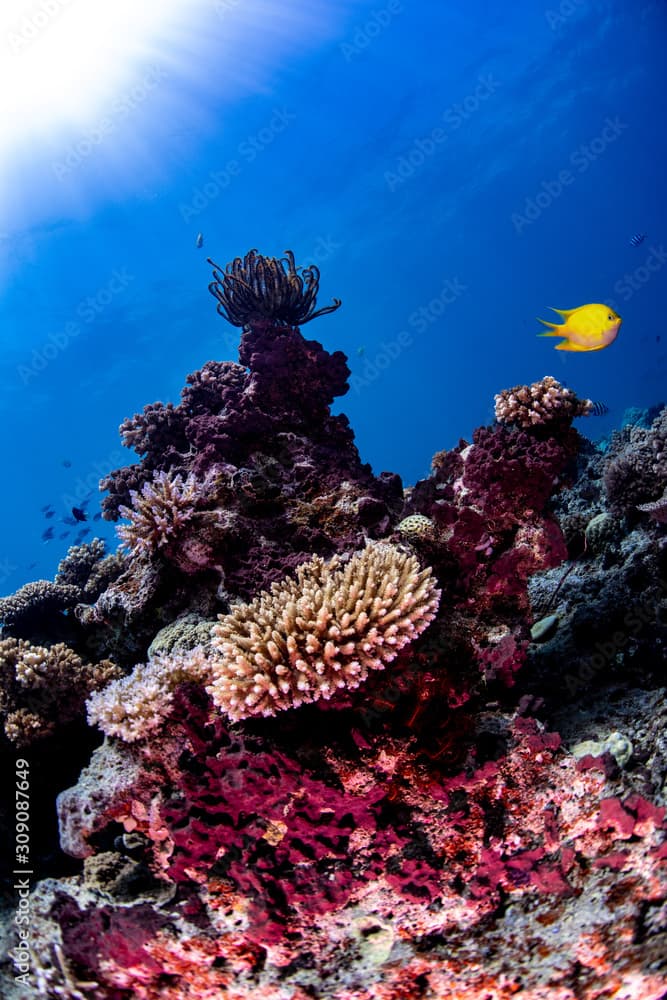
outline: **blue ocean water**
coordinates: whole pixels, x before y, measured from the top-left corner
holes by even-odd
[[[252,247],[276,257],[291,247],[299,264],[316,263],[322,271],[319,305],[340,296],[344,307],[304,328],[305,335],[349,354],[351,390],[335,407],[349,415],[362,457],[377,471],[398,471],[406,485],[427,474],[432,454],[492,420],[494,393],[552,373],[580,394],[608,404],[609,414],[579,424],[594,439],[619,425],[626,406],[646,407],[666,398],[667,337],[663,319],[667,268],[667,205],[663,175],[667,148],[661,107],[667,87],[664,54],[667,8],[660,0],[521,0],[517,3],[288,0],[197,0],[168,5],[139,51],[128,4],[127,68],[82,115],[74,113],[99,75],[94,59],[75,78],[70,112],[18,133],[0,146],[0,321],[4,476],[0,500],[0,593],[9,593],[28,580],[51,576],[81,527],[114,543],[114,526],[92,519],[99,508],[98,479],[136,456],[121,447],[117,431],[121,420],[157,400],[177,402],[186,375],[210,359],[235,359],[239,332],[220,319],[208,290],[208,254],[222,266]],[[624,320],[618,340],[601,353],[565,354],[535,335],[550,306],[566,308],[598,300],[613,304]],[[81,33],[77,0],[29,3],[3,30],[17,64],[59,39]],[[38,61],[37,114],[67,67],[64,49],[61,64]],[[27,123],[15,89],[3,88],[0,125]],[[88,525],[64,524],[73,506],[87,505]],[[114,62],[125,54],[122,35]]]

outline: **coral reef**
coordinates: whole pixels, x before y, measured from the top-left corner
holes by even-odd
[[[252,253],[213,273],[219,312],[242,330],[238,363],[211,361],[187,378],[179,404],[155,403],[121,425],[122,439],[141,459],[104,479],[106,517],[118,521],[127,553],[107,556],[98,541],[70,550],[53,582],[40,581],[3,600],[1,702],[9,738],[43,737],[30,747],[42,782],[35,809],[57,807],[62,855],[48,835],[34,851],[29,991],[19,997],[130,999],[396,1000],[419,997],[447,1000],[604,1000],[661,1000],[667,979],[667,691],[667,542],[657,500],[667,486],[667,411],[616,434],[605,451],[585,441],[571,424],[591,407],[551,377],[498,394],[496,423],[434,457],[431,474],[404,493],[398,475],[374,472],[360,461],[348,421],[329,408],[347,390],[347,359],[303,337],[297,325],[335,307],[315,310],[319,272]],[[21,957],[13,926],[0,991],[9,996]],[[80,718],[87,698],[89,723],[102,727],[106,738],[88,758],[98,733]]]
[[[211,665],[202,648],[198,646],[190,652],[174,652],[167,654],[158,654],[146,664],[139,664],[130,675],[113,681],[88,701],[88,720],[91,725],[99,725],[108,735],[117,736],[130,743],[148,737],[163,724],[172,706],[174,691],[184,682],[203,682],[210,679]]]
[[[144,845],[136,867],[149,865],[162,888],[159,909],[151,903],[152,888],[136,892],[131,905],[83,879],[42,887],[43,940],[59,942],[66,965],[97,983],[97,996],[188,997],[231,988],[237,997],[270,996],[283,1000],[314,994],[350,1000],[413,995],[417,971],[426,995],[509,998],[520,988],[593,999],[604,984],[635,998],[659,997],[664,984],[658,960],[666,929],[659,911],[667,886],[659,859],[664,855],[665,811],[624,786],[625,778],[607,779],[603,760],[576,759],[531,720],[500,715],[478,719],[476,742],[479,747],[493,734],[496,753],[446,777],[419,763],[403,740],[367,739],[347,746],[321,716],[306,758],[274,731],[272,739],[227,730],[220,719],[212,727],[201,701],[184,698],[163,744],[145,743],[122,773],[110,745],[97,752],[92,768],[59,801],[63,841],[81,855],[91,857],[105,821]],[[57,976],[57,965],[44,947],[44,975]]]
[[[184,479],[179,474],[172,477],[164,471],[156,472],[151,481],[144,484],[140,492],[130,491],[131,507],[119,507],[119,513],[130,521],[129,525],[118,526],[118,534],[125,548],[136,558],[149,557],[158,552],[170,553],[175,561],[186,571],[194,563],[194,571],[210,564],[211,550],[204,542],[191,540],[185,561],[182,553],[178,553],[178,543],[187,529],[194,535],[200,536],[207,522],[214,524],[222,519],[221,512],[204,509],[215,500],[214,485],[215,476],[212,469],[203,481],[198,481],[191,473]]]
[[[355,689],[367,678],[369,671],[382,669],[434,619],[440,597],[429,569],[421,570],[415,557],[404,554],[393,546],[374,543],[352,556],[344,566],[337,557],[325,564],[318,556],[297,568],[295,579],[272,585],[271,592],[261,594],[249,605],[237,606],[213,628],[213,646],[224,665],[214,671],[207,689],[213,701],[232,721],[256,714],[271,715],[279,710],[331,697],[339,688]]]
[[[546,376],[540,380],[530,385],[519,385],[495,395],[495,416],[499,423],[526,428],[561,423],[569,424],[574,418],[589,415],[593,409],[592,400],[580,400],[573,391],[564,386],[551,376]]]
[[[626,516],[636,520],[638,506],[656,501],[667,488],[667,409],[663,409],[655,418],[648,429],[638,424],[625,426],[621,431],[613,434],[604,465],[603,478],[606,501],[611,512],[619,516]]]
[[[295,578],[276,583],[248,605],[237,605],[213,627],[209,655],[198,645],[192,652],[157,656],[93,697],[89,702],[88,721],[99,724],[108,735],[120,736],[129,742],[149,736],[168,715],[176,687],[186,681],[204,684],[215,706],[234,722],[255,715],[267,715],[321,699],[329,700],[340,688],[355,689],[367,679],[369,671],[383,669],[433,621],[440,596],[429,570],[420,570],[417,560],[392,546],[372,543],[342,566],[338,556],[326,564],[318,557],[297,568]]]
[[[108,659],[93,664],[84,662],[74,651],[60,642],[48,648],[34,645],[23,639],[5,638],[0,641],[0,716],[3,720],[5,737],[18,746],[25,746],[36,740],[53,734],[56,728],[83,717],[85,701],[89,695],[120,675],[119,669]]]
[[[0,599],[0,621],[3,625],[21,628],[72,608],[80,599],[80,588],[70,584],[40,580],[23,585],[14,595]]]
[[[637,505],[637,509],[643,513],[647,514],[656,521],[660,523],[667,523],[667,487],[660,498],[652,502]]]
[[[402,483],[396,474],[373,475],[369,466],[361,464],[347,418],[330,414],[332,400],[346,391],[349,370],[342,352],[327,353],[317,341],[307,340],[282,315],[271,311],[282,294],[280,281],[265,303],[264,313],[243,328],[238,363],[210,362],[188,377],[178,405],[156,403],[120,426],[124,444],[137,447],[142,461],[109,474],[100,484],[109,494],[102,502],[106,518],[128,517],[131,522],[118,530],[135,555],[141,552],[148,560],[148,567],[138,559],[116,591],[133,599],[103,599],[93,614],[115,621],[119,628],[153,618],[163,593],[191,585],[183,577],[200,576],[208,588],[211,576],[229,592],[248,599],[316,554],[327,557],[359,548],[366,539],[385,536],[402,502]],[[315,285],[297,296],[295,281],[276,264],[289,288],[291,307],[312,310]]]

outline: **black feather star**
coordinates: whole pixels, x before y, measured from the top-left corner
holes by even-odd
[[[315,310],[320,274],[315,264],[305,268],[296,267],[293,251],[285,250],[285,257],[279,259],[262,255],[253,249],[248,252],[243,259],[237,257],[222,270],[211,258],[206,258],[213,268],[214,281],[209,284],[209,290],[218,300],[217,311],[232,325],[242,327],[256,321],[268,321],[276,325],[300,326],[321,315],[332,312],[340,307],[341,300],[333,298],[334,304]]]

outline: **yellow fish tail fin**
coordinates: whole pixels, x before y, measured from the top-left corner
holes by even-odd
[[[537,321],[541,323],[545,326],[549,328],[549,332],[543,332],[536,335],[538,336],[562,336],[561,329],[559,325],[537,318]]]

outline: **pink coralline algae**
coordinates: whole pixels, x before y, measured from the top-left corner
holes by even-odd
[[[604,769],[590,758],[579,765],[559,747],[559,739],[526,718],[505,719],[497,733],[504,743],[502,755],[447,777],[420,763],[405,740],[373,737],[346,744],[334,715],[307,709],[312,737],[307,755],[292,746],[289,731],[274,731],[270,746],[261,735],[228,730],[219,718],[213,725],[199,694],[182,692],[168,735],[160,745],[145,744],[136,760],[144,762],[93,812],[88,805],[98,786],[85,781],[60,798],[62,834],[84,854],[93,853],[85,838],[94,817],[97,840],[106,822],[146,845],[155,876],[173,903],[152,909],[145,901],[119,907],[108,895],[62,889],[53,911],[62,921],[66,961],[99,983],[97,997],[191,998],[229,987],[240,998],[263,995],[290,1000],[316,976],[325,982],[343,953],[348,973],[334,977],[329,992],[334,998],[364,1000],[410,994],[402,968],[419,969],[425,996],[475,998],[512,996],[522,982],[533,996],[597,999],[601,983],[611,983],[634,1000],[659,997],[660,974],[644,964],[645,944],[634,943],[636,907],[649,910],[667,895],[665,811],[635,794],[621,799],[608,794]],[[370,953],[360,943],[377,934],[383,946]],[[581,933],[572,944],[570,921],[582,920]],[[521,939],[530,924],[531,946]]]
[[[432,476],[413,487],[406,514],[427,516],[434,523],[438,541],[425,549],[434,563],[441,583],[447,582],[462,609],[474,603],[477,619],[493,621],[498,612],[505,616],[513,608],[514,624],[526,623],[528,578],[536,572],[559,565],[568,555],[559,525],[546,510],[547,500],[558,487],[577,446],[577,435],[573,429],[560,427],[556,435],[499,426],[476,429],[471,444],[464,442],[451,451],[435,455]]]

